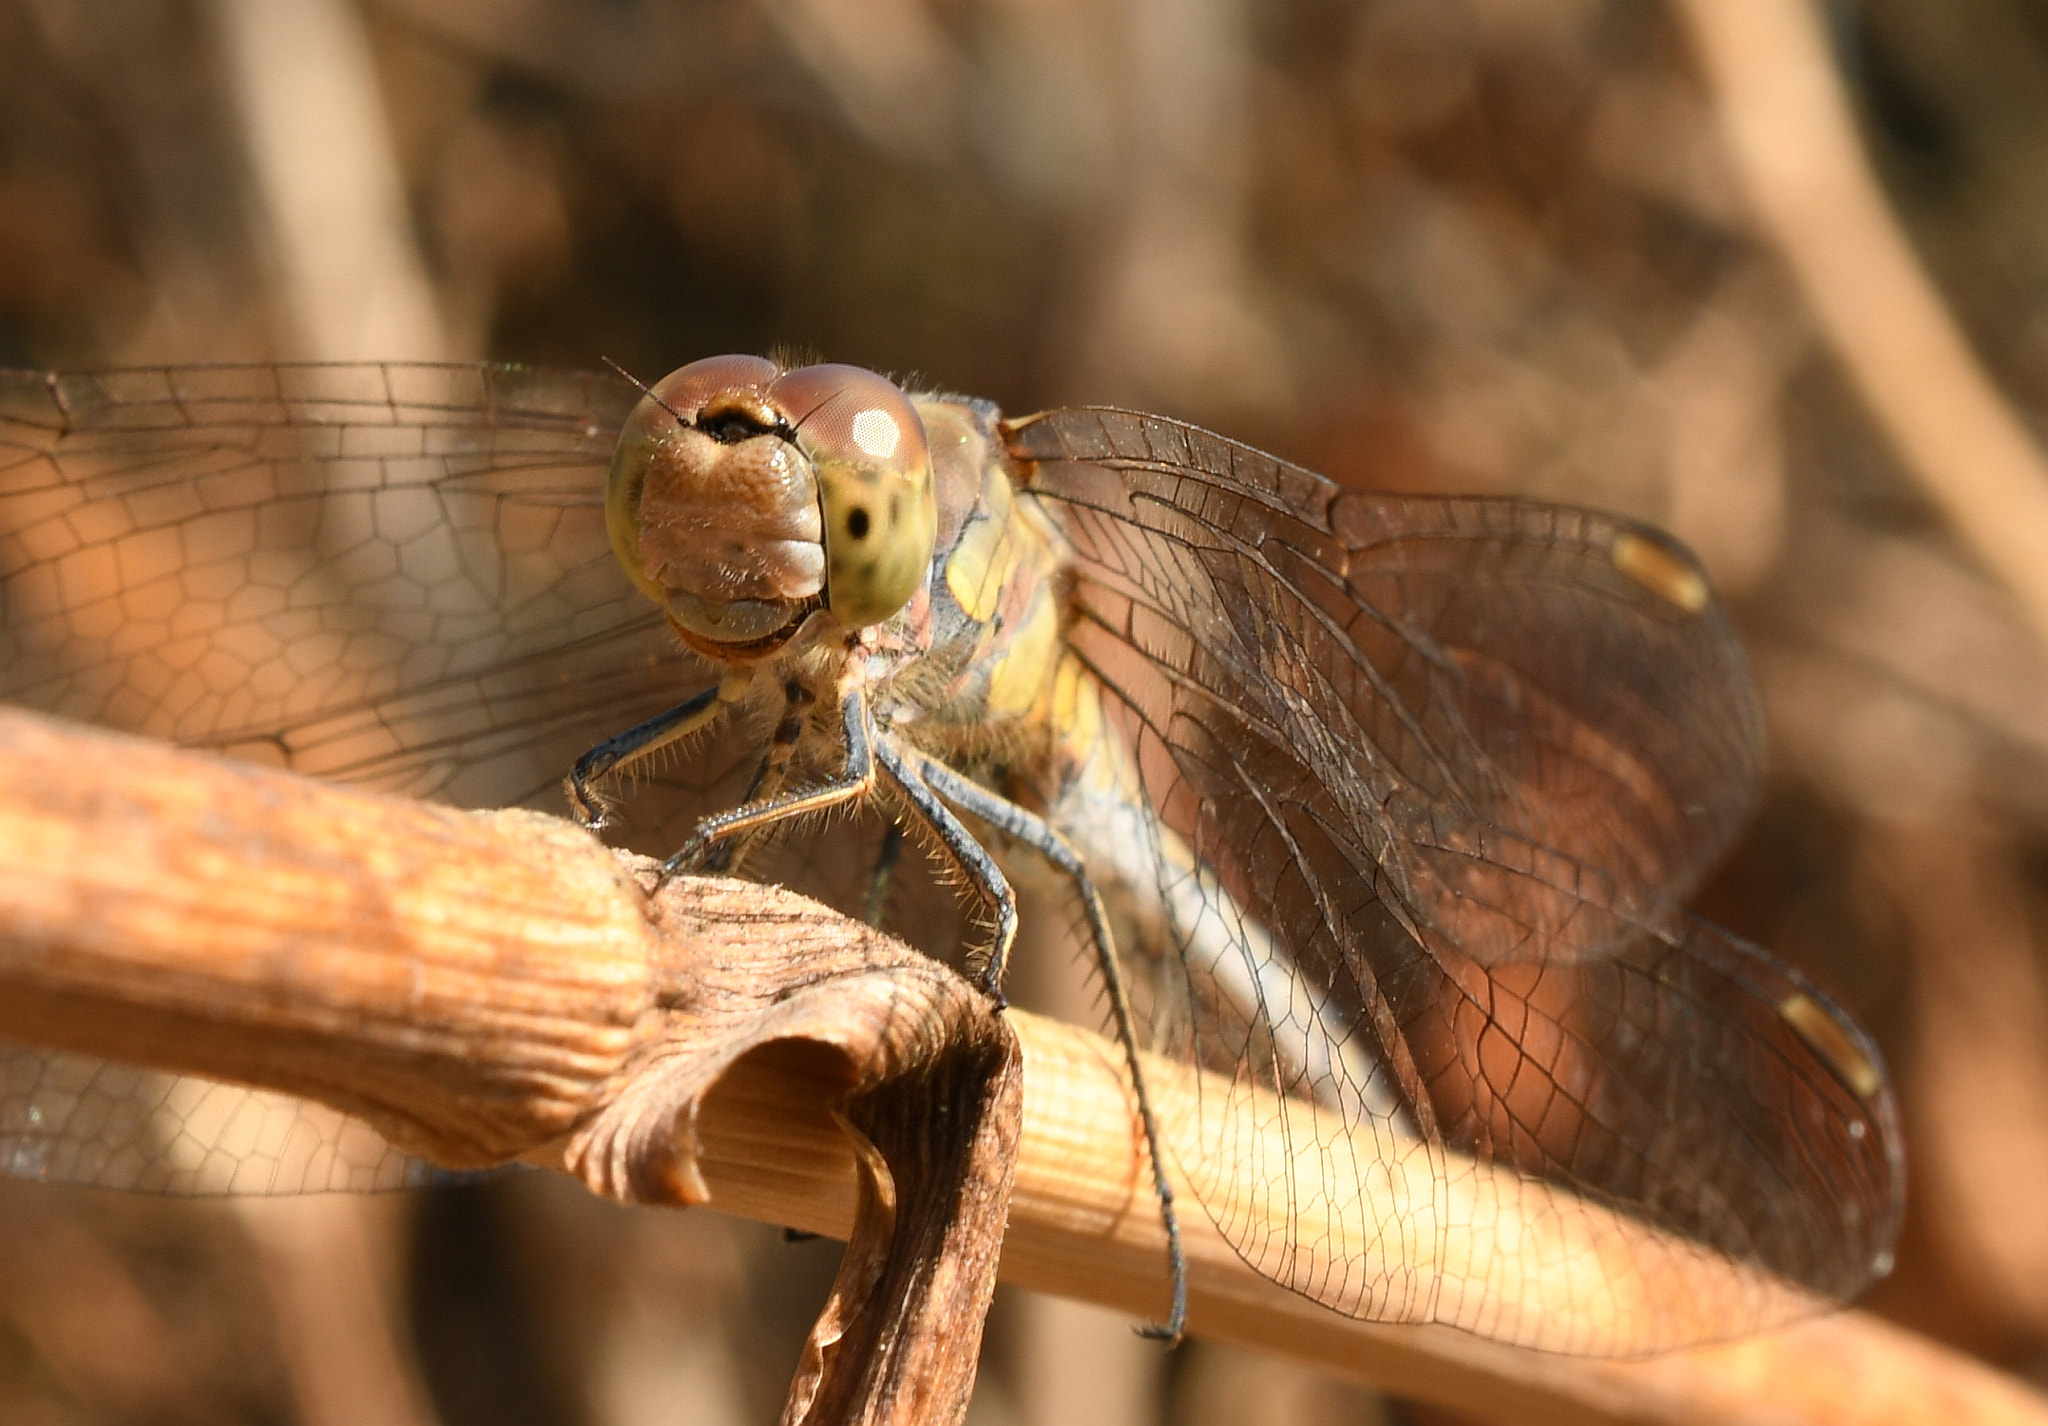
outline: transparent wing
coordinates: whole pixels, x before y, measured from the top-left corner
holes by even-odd
[[[631,389],[590,376],[465,366],[204,367],[65,378],[30,372],[0,374],[0,693],[53,712],[387,788],[471,802],[520,800],[561,775],[558,750],[588,746],[588,730],[673,694],[680,659],[609,558],[601,517],[603,470]],[[604,681],[569,700],[559,690],[593,674]]]
[[[180,368],[86,376],[0,371],[0,697],[64,715],[367,785],[481,807],[524,803],[560,811],[559,779],[590,744],[689,695],[705,680],[615,568],[602,526],[602,481],[616,431],[636,394],[616,378],[496,367],[381,364]],[[0,1168],[17,1175],[178,1191],[278,1191],[398,1185],[422,1172],[362,1125],[282,1097],[8,1046],[0,1114]],[[746,753],[738,738],[630,805],[646,841],[734,780]]]
[[[1873,1046],[1815,990],[1759,952],[1674,910],[1740,826],[1758,775],[1760,720],[1738,647],[1691,558],[1652,530],[1588,512],[1503,501],[1393,497],[1352,491],[1192,427],[1126,412],[1061,411],[1015,423],[1009,438],[1030,489],[1068,531],[1078,554],[1076,651],[1119,707],[1146,791],[1193,859],[1158,856],[1161,878],[1219,886],[1201,928],[1183,916],[1153,1006],[1155,1043],[1229,1082],[1197,1107],[1196,1195],[1246,1260],[1273,1279],[1356,1317],[1452,1321],[1512,1340],[1590,1351],[1636,1351],[1755,1329],[1791,1311],[1769,1279],[1842,1300],[1887,1268],[1903,1195],[1896,1111]],[[1488,1259],[1396,1281],[1372,1260],[1333,1260],[1314,1222],[1343,1222],[1367,1239],[1434,1230],[1438,1265],[1480,1167],[1517,1170],[1525,1215],[1620,1213],[1681,1240],[1602,1259],[1606,1282],[1672,1309],[1603,1318],[1584,1301],[1546,1300],[1532,1276],[1519,1316],[1474,1288],[1535,1264]],[[1254,1179],[1273,1203],[1232,1201],[1233,1165],[1271,1141],[1244,1132],[1278,1089],[1327,1106],[1364,1137],[1287,1120],[1288,1150]],[[1424,1145],[1420,1213],[1395,1224],[1385,1186],[1411,1142]],[[1286,1208],[1284,1236],[1260,1237],[1256,1209]],[[1760,1270],[1705,1276],[1679,1274],[1679,1260]],[[1218,987],[1227,962],[1252,993]],[[1329,1051],[1280,1053],[1321,1036]]]
[[[149,1071],[93,1058],[0,1041],[0,1172],[25,1179],[178,1194],[261,1194],[394,1189],[438,1181],[451,1176],[395,1149],[367,1125],[322,1106],[279,1094]]]

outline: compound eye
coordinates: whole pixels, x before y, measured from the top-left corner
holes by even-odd
[[[732,354],[700,359],[671,372],[652,387],[653,394],[686,423],[695,422],[712,398],[728,398],[716,404],[727,405],[751,395],[758,404],[780,370],[773,362],[757,356]]]
[[[903,608],[922,585],[930,568],[936,535],[936,511],[931,461],[923,424],[909,398],[889,380],[859,367],[831,364],[797,369],[772,382],[769,399],[794,427],[798,447],[810,460],[818,483],[824,530],[827,605],[841,622],[856,628],[885,621]]]

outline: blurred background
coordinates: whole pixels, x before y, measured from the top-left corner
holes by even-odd
[[[2048,1385],[2048,607],[2025,577],[2048,568],[2038,436],[2048,415],[2048,4],[2040,0],[1756,0],[1748,30],[1704,0],[863,0],[0,0],[0,365],[73,366],[282,358],[481,357],[585,367],[609,358],[648,378],[716,351],[801,350],[1029,409],[1075,400],[1128,404],[1196,420],[1355,484],[1564,498],[1660,521],[1698,549],[1743,621],[1770,713],[1772,778],[1752,830],[1700,909],[1808,971],[1874,1031],[1892,1061],[1908,1123],[1912,1179],[1906,1242],[1870,1308]],[[719,1424],[773,1417],[838,1251],[708,1214],[621,1209],[538,1173],[476,1186],[386,1199],[190,1204],[0,1183],[0,1422]],[[1006,1291],[996,1306],[971,1421],[992,1423],[1441,1420],[1341,1381],[1198,1343],[1165,1357],[1109,1314]]]

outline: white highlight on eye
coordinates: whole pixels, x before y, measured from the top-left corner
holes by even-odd
[[[884,408],[871,408],[858,412],[851,424],[851,435],[857,446],[866,454],[878,460],[885,460],[893,456],[901,440],[901,429],[895,417]]]

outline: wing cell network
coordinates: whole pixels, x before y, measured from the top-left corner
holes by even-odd
[[[1016,423],[1009,436],[1029,491],[1055,512],[1077,551],[1075,648],[1122,714],[1149,800],[1262,935],[1234,932],[1243,985],[1305,977],[1337,1050],[1291,1066],[1273,1048],[1310,1034],[1258,996],[1233,1014],[1162,1014],[1153,1031],[1159,1048],[1219,1074],[1190,1113],[1196,1195],[1245,1258],[1266,1275],[1355,1317],[1452,1322],[1532,1345],[1626,1353],[1747,1331],[1852,1295],[1888,1268],[1903,1194],[1897,1112],[1868,1039],[1818,991],[1759,952],[1678,909],[1738,830],[1758,782],[1761,719],[1738,644],[1691,557],[1653,530],[1592,512],[1504,500],[1392,496],[1352,491],[1203,431],[1131,412],[1073,409]],[[1507,1169],[1527,1211],[1660,1229],[1610,1262],[1614,1299],[1671,1306],[1612,1316],[1549,1298],[1535,1278],[1514,1295],[1473,1292],[1507,1257],[1417,1281],[1328,1253],[1328,1224],[1370,1243],[1434,1230],[1436,1263],[1479,1228],[1476,1183]],[[1212,951],[1162,962],[1164,1007],[1216,1004]],[[1254,1202],[1233,1201],[1247,1156],[1262,1156]],[[1298,1120],[1276,1090],[1338,1111]]]

